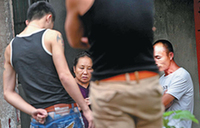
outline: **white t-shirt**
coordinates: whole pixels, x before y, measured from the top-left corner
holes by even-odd
[[[175,97],[174,101],[170,108],[166,111],[184,110],[187,110],[191,112],[193,115],[194,102],[193,83],[190,75],[183,67],[180,68],[174,72],[166,76],[163,74],[160,78],[160,85],[162,85],[163,89],[163,93],[167,90],[166,94],[167,93],[170,94]],[[169,125],[174,126],[177,128],[191,128],[192,121],[183,121],[172,119],[170,119]]]

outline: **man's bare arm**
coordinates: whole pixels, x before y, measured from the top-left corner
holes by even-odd
[[[89,108],[85,102],[83,97],[77,84],[68,67],[68,66],[64,53],[63,42],[61,33],[57,31],[51,30],[49,30],[45,35],[45,43],[51,45],[51,50],[54,64],[58,73],[59,78],[63,86],[68,93],[79,105],[88,118],[87,118],[90,123],[91,127],[94,126],[91,112]],[[54,35],[56,36],[51,36]],[[47,43],[50,42],[52,43]]]
[[[68,66],[64,53],[63,43],[62,36],[59,32],[55,31],[54,30],[56,36],[56,40],[54,39],[50,39],[52,40],[52,55],[54,63],[60,79],[64,87],[73,99],[79,104],[85,104],[83,97],[79,89],[77,84],[70,71],[68,67]],[[44,37],[48,37],[48,35],[47,35]],[[53,41],[54,40],[54,43]],[[78,103],[79,102],[81,103]],[[84,106],[83,107],[84,109]]]
[[[172,94],[165,93],[162,98],[162,101],[165,107],[165,109],[169,108],[173,103],[174,98],[175,100],[174,96],[170,95]]]
[[[46,119],[47,114],[46,110],[42,109],[37,109],[35,108],[29,104],[24,100],[22,98],[15,90],[16,82],[16,75],[15,71],[11,65],[10,60],[10,46],[11,45],[7,46],[5,53],[4,74],[3,72],[3,81],[4,97],[6,101],[18,109],[30,115],[34,118],[41,123],[44,123],[45,117]]]
[[[71,47],[75,48],[88,49],[90,46],[86,37],[83,38],[84,33],[84,29],[81,21],[79,17],[80,16],[80,12],[79,7],[80,9],[80,1],[78,0],[66,0],[67,16],[66,15],[65,26],[66,36],[67,36],[69,43],[71,46]]]

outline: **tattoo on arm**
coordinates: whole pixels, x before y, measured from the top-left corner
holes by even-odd
[[[57,34],[57,42],[61,42],[63,47],[64,47],[64,41],[61,35]]]

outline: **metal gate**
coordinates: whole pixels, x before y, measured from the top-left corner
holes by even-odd
[[[12,0],[13,5],[13,9],[14,23],[14,27],[15,35],[19,34],[26,26],[25,21],[27,17],[27,15],[26,15],[28,7],[33,3],[39,1],[45,1],[49,2],[49,0]]]

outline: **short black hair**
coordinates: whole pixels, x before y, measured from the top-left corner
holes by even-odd
[[[91,58],[91,56],[87,51],[83,51],[83,52],[78,53],[74,60],[73,65],[73,66],[77,67],[76,66],[78,62],[79,58],[87,56],[87,57]]]
[[[48,2],[44,1],[39,1],[34,3],[28,8],[27,13],[27,20],[30,21],[37,19],[40,19],[47,14],[50,14],[48,13],[52,14],[52,20],[54,23],[55,19],[55,12],[53,8]]]
[[[157,40],[153,45],[157,44],[158,43],[162,43],[165,47],[166,48],[168,53],[171,52],[175,53],[174,52],[173,47],[171,43],[167,40],[161,39],[162,40]]]

